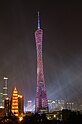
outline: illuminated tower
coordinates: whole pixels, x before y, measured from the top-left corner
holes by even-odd
[[[16,88],[14,88],[12,98],[11,108],[11,112],[16,116],[18,116],[19,112],[18,107],[18,92]]]
[[[45,82],[44,79],[43,66],[42,51],[42,43],[43,31],[40,27],[40,25],[39,12],[38,13],[38,28],[35,33],[36,46],[37,56],[37,84],[36,91],[35,106],[35,111],[38,112],[47,112],[48,110],[48,102],[46,92]]]

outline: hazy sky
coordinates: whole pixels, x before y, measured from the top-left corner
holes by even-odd
[[[19,92],[19,94],[23,94],[25,98],[25,102],[29,99],[35,100],[36,78],[36,53],[35,36],[35,32],[37,29],[37,11],[40,11],[41,27],[42,28],[44,32],[43,41],[43,55],[44,69],[44,73],[48,98],[49,99],[60,99],[82,101],[82,97],[81,99],[82,93],[82,6],[79,4],[73,3],[66,3],[60,2],[50,3],[45,1],[45,2],[38,0],[38,3],[36,0],[32,1],[30,0],[30,4],[28,1],[24,0],[5,0],[2,2],[0,2],[0,83],[0,90],[2,93],[2,87],[3,77],[6,76],[9,78],[8,86],[9,88],[8,92],[11,97],[13,88],[16,86]]]

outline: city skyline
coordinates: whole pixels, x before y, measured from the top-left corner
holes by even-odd
[[[43,28],[44,32],[43,41],[44,39],[43,48],[43,57],[45,81],[46,82],[47,92],[48,99],[57,99],[74,100],[80,102],[82,101],[81,97],[82,95],[82,36],[81,32],[82,28],[82,19],[81,14],[82,10],[81,6],[77,3],[77,4],[57,2],[53,3],[46,3],[42,1],[36,1],[35,3],[31,2],[30,3],[23,1],[21,1],[17,0],[19,1],[5,2],[1,2],[0,6],[1,10],[0,12],[1,16],[0,23],[0,83],[0,91],[2,92],[1,86],[2,88],[3,77],[6,76],[8,77],[8,88],[9,96],[11,96],[13,88],[16,86],[19,92],[24,95],[26,101],[25,102],[29,99],[32,99],[32,102],[35,98],[36,80],[37,80],[36,71],[36,49],[34,33],[36,29],[37,25],[37,11],[39,10],[41,14],[41,24]]]

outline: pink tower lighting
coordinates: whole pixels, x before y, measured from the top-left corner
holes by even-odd
[[[37,84],[36,91],[35,106],[35,112],[42,113],[48,112],[48,103],[46,91],[45,83],[43,70],[43,66],[42,51],[42,45],[43,31],[40,27],[40,23],[39,12],[38,13],[38,28],[35,32],[36,47],[37,55]]]

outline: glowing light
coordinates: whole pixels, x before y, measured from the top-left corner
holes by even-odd
[[[9,100],[8,96],[6,99],[7,100]]]
[[[20,118],[19,116],[19,121],[22,121],[23,119],[22,115]]]
[[[54,113],[54,118],[56,118],[56,115]]]
[[[5,77],[2,79],[6,80],[9,78]]]
[[[18,95],[18,97],[22,98],[23,96],[22,95]]]

